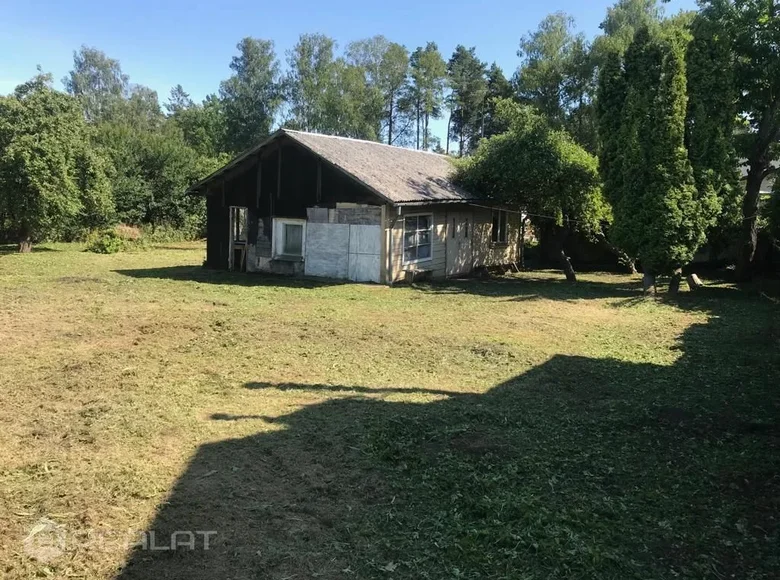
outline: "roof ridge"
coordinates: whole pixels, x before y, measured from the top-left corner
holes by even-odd
[[[303,131],[291,129],[282,126],[279,130],[288,134],[295,134],[308,135],[333,139],[337,139],[386,147],[391,149],[407,151],[415,153],[422,153],[448,159],[452,159],[449,155],[437,153],[432,151],[413,149],[396,145],[392,145],[376,141],[346,137],[338,135],[332,135],[307,131]]]

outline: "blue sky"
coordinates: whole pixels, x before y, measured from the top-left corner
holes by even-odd
[[[437,42],[446,60],[458,43],[476,47],[481,60],[498,63],[509,77],[518,65],[517,47],[520,36],[535,28],[548,12],[564,11],[575,17],[578,28],[590,38],[598,33],[598,26],[612,0],[551,0],[547,2],[524,0],[496,0],[479,3],[471,0],[401,0],[377,2],[366,0],[222,0],[203,2],[196,0],[135,0],[114,2],[103,0],[0,0],[3,24],[0,30],[0,94],[11,92],[16,85],[34,75],[36,64],[53,73],[58,89],[62,78],[71,68],[73,50],[84,44],[97,47],[118,60],[132,81],[155,89],[164,103],[172,86],[179,83],[197,100],[218,89],[219,82],[229,76],[229,63],[238,41],[247,35],[275,40],[278,57],[284,63],[284,51],[293,46],[301,32],[320,32],[335,38],[342,49],[351,40],[381,34],[412,49],[432,39]],[[696,7],[694,0],[673,0],[665,6],[667,14]]]

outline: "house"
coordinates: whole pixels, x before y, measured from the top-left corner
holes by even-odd
[[[190,188],[189,192],[207,196],[207,267],[222,269],[302,275],[386,283],[391,283],[421,276],[436,278],[467,275],[476,267],[506,264],[517,261],[520,219],[519,213],[489,206],[451,182],[452,164],[446,156],[366,141],[282,129]]]

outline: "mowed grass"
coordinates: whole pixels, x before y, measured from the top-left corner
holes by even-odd
[[[212,272],[200,267],[204,252],[201,245],[185,244],[110,256],[83,253],[76,246],[54,245],[29,255],[0,254],[0,577],[237,579],[346,578],[777,578],[780,574],[778,511],[780,507],[780,327],[776,305],[756,292],[713,282],[703,292],[670,301],[642,297],[636,278],[591,273],[569,287],[556,272],[531,272],[491,281],[467,281],[399,288]],[[176,531],[215,531],[208,549],[149,550],[128,545],[142,531],[154,531],[159,548]],[[40,551],[34,531],[42,519],[60,526],[54,551]]]

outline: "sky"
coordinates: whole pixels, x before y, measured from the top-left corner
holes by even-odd
[[[278,57],[284,66],[284,53],[295,44],[300,33],[317,32],[333,37],[343,49],[349,41],[381,34],[411,50],[433,39],[447,60],[457,44],[476,46],[478,56],[487,63],[497,62],[509,78],[520,63],[516,53],[520,37],[533,30],[548,13],[563,11],[576,18],[577,29],[592,39],[613,0],[482,0],[399,0],[379,2],[368,0],[145,0],[0,0],[0,94],[10,93],[16,86],[36,74],[36,64],[54,75],[56,88],[62,88],[61,80],[72,67],[73,51],[82,45],[93,46],[119,61],[131,81],[155,89],[164,104],[172,87],[180,83],[196,102],[217,91],[220,81],[230,76],[229,65],[239,39],[248,36],[274,40]],[[667,15],[695,7],[695,0],[673,0],[665,6]]]

